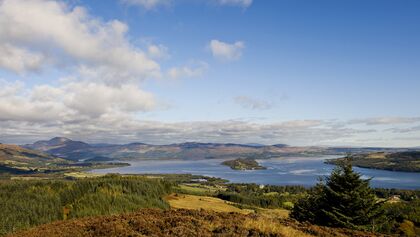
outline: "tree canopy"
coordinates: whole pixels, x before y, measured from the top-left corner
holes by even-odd
[[[354,171],[349,160],[345,160],[339,163],[329,176],[322,180],[313,188],[309,192],[308,196],[298,201],[292,211],[291,216],[300,221],[307,221],[315,224],[336,227],[343,227],[355,229],[374,229],[380,219],[383,215],[381,210],[382,202],[378,201],[373,190],[369,187],[370,179],[362,179],[360,174]]]

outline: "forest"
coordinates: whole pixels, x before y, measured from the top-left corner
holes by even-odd
[[[320,226],[340,227],[340,225],[322,222],[323,214],[316,213],[315,219],[309,218],[301,213],[307,213],[305,202],[314,200],[315,195],[320,195],[318,187],[308,188],[301,186],[284,186],[228,183],[222,179],[193,175],[139,175],[135,176],[107,175],[100,177],[90,178],[42,180],[4,180],[0,181],[0,228],[0,236],[59,220],[77,219],[83,217],[128,213],[133,213],[145,208],[156,208],[164,210],[170,209],[169,204],[165,198],[174,193],[180,193],[211,197],[227,202],[242,209],[250,209],[259,214],[259,210],[291,210],[293,218],[304,222],[308,221]],[[415,236],[419,234],[420,216],[420,190],[377,189],[372,189],[364,186],[374,202],[380,202],[381,204],[378,210],[381,214],[373,229],[370,223],[361,228],[362,231],[371,231],[389,234],[397,233],[406,236]],[[310,203],[310,207],[317,207],[321,210],[329,209],[321,203],[316,204]],[[349,229],[359,229],[354,227]],[[296,207],[304,207],[300,209]]]
[[[4,235],[10,232],[54,221],[59,220],[88,216],[107,215],[133,211],[143,208],[157,208],[166,209],[169,207],[166,202],[162,200],[163,196],[171,192],[172,183],[159,179],[151,179],[132,176],[128,177],[113,175],[108,175],[103,177],[76,180],[55,180],[19,181],[2,181],[0,184],[0,236]]]

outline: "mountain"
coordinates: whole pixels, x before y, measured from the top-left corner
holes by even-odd
[[[79,141],[74,141],[64,137],[56,137],[46,141],[38,141],[32,144],[29,144],[22,146],[29,149],[39,150],[55,156],[64,158],[72,160],[78,160],[78,158],[74,158],[72,154],[76,153],[76,155],[78,151],[83,151],[91,147],[89,144]]]
[[[143,159],[187,159],[192,160],[222,158],[230,159],[243,158],[247,158],[262,159],[281,156],[321,154],[327,152],[327,148],[311,147],[293,147],[283,144],[270,145],[252,144],[216,143],[207,143],[193,142],[177,143],[166,145],[153,145],[139,142],[126,144],[90,144],[61,137],[56,137],[46,141],[38,141],[32,144],[23,145],[24,147],[41,151],[56,156],[71,160],[85,160],[108,161],[118,159],[128,160]]]
[[[138,142],[126,144],[90,144],[80,141],[74,141],[70,139],[61,137],[57,137],[46,141],[39,141],[32,144],[25,145],[24,147],[41,151],[56,156],[75,161],[80,160],[94,160],[99,161],[149,159],[185,159],[192,160],[221,158],[222,159],[233,159],[242,158],[265,159],[274,157],[297,156],[330,155],[344,155],[347,153],[365,153],[385,151],[390,152],[397,152],[408,151],[411,149],[401,148],[368,148],[336,147],[319,147],[315,146],[299,147],[289,146],[285,144],[266,145],[256,144],[215,143],[207,143],[193,142],[177,143],[166,145],[154,145]]]

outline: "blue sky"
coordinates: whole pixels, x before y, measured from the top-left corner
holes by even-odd
[[[58,135],[89,141],[123,142],[136,141],[163,143],[190,141],[284,143],[295,145],[409,146],[420,145],[420,49],[420,1],[374,0],[331,1],[291,0],[191,0],[49,1],[45,0],[17,1],[6,0],[0,3],[0,21],[6,30],[0,30],[0,52],[4,53],[0,61],[0,82],[5,85],[0,91],[0,99],[4,105],[0,107],[1,137],[6,142],[21,142]]]

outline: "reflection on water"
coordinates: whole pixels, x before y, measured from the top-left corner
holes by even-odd
[[[108,169],[94,170],[91,172],[100,173],[121,173],[128,174],[151,173],[187,173],[218,177],[226,179],[236,183],[253,183],[264,184],[287,185],[298,185],[311,186],[315,184],[320,177],[328,175],[335,166],[322,163],[325,159],[336,158],[333,156],[323,156],[321,157],[296,157],[280,158],[265,160],[258,160],[260,164],[268,168],[267,170],[261,170],[243,171],[233,170],[226,166],[219,164],[224,160],[218,159],[193,161],[179,160],[146,160],[131,162],[131,166]],[[370,169],[356,168],[354,169],[361,173],[363,178],[372,178],[371,185],[375,187],[396,188],[415,189],[420,188],[420,173],[396,172]]]

